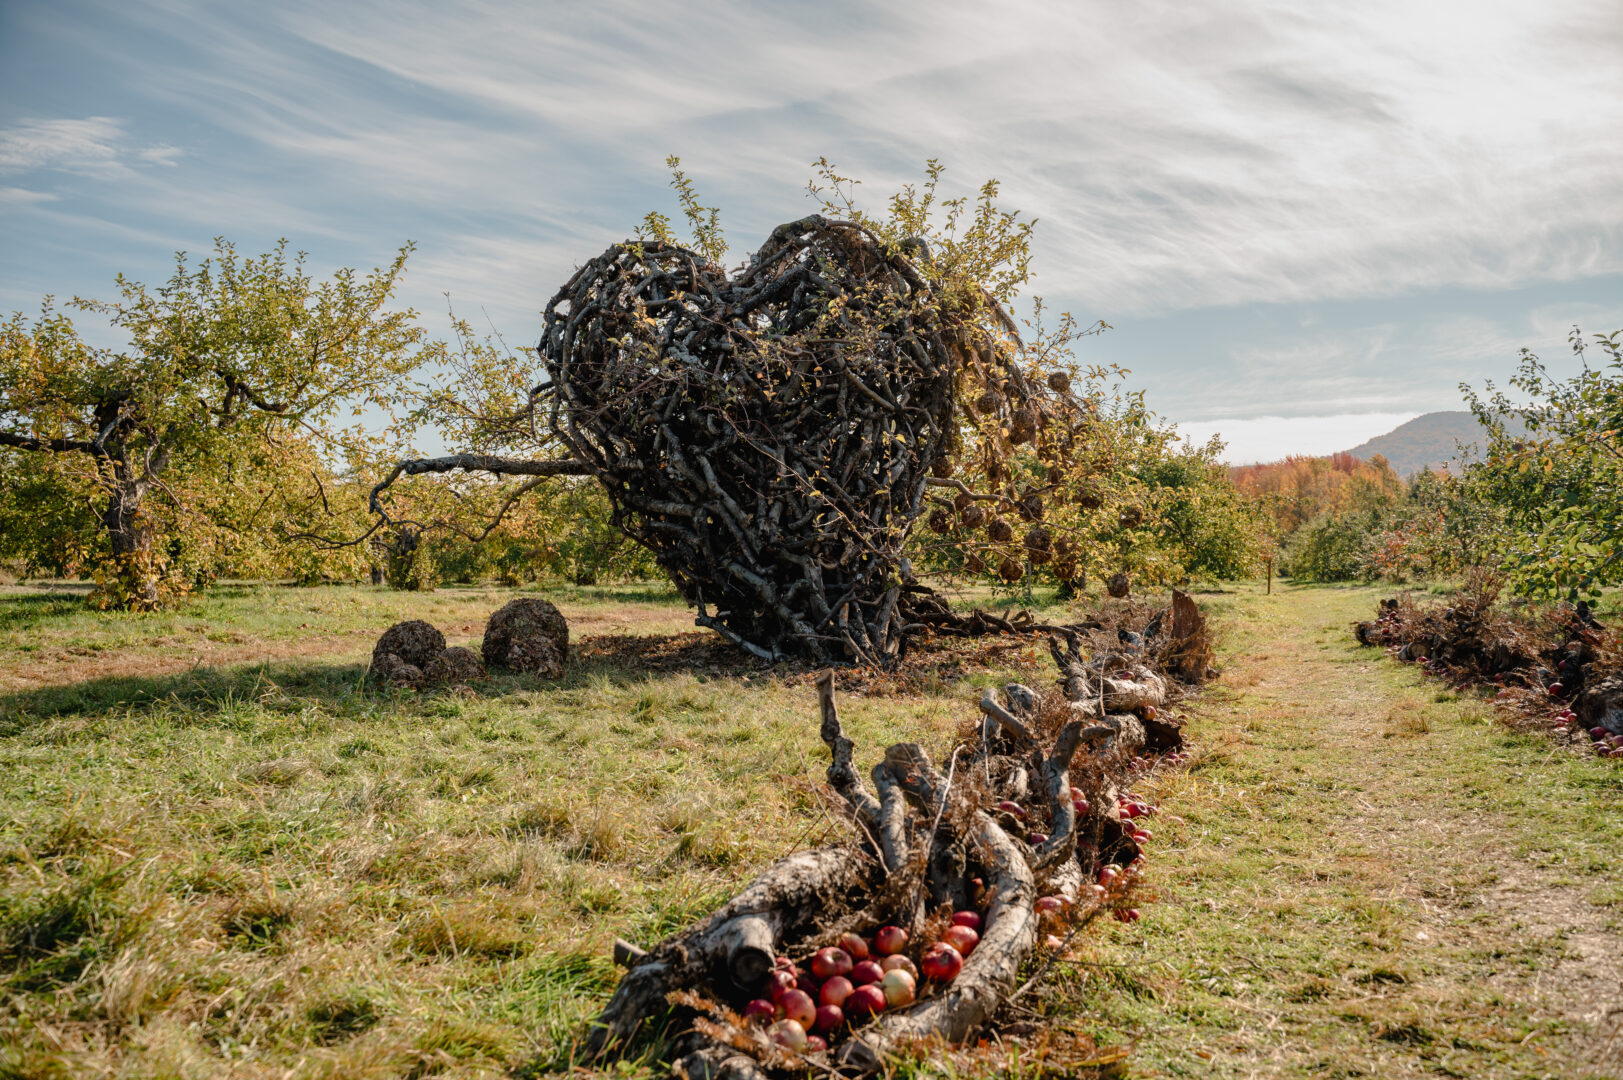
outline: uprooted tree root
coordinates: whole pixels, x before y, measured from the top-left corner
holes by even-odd
[[[1474,686],[1498,688],[1493,700],[1512,727],[1545,730],[1576,745],[1592,744],[1599,755],[1623,760],[1623,639],[1597,622],[1585,603],[1516,611],[1497,603],[1504,579],[1486,571],[1470,576],[1465,592],[1450,602],[1421,605],[1408,595],[1381,601],[1376,619],[1354,624],[1354,635],[1362,645],[1383,647],[1398,661],[1418,663],[1430,674],[1461,690]]]
[[[971,1053],[977,1037],[1009,1024],[1031,1026],[1007,1009],[1048,970],[1033,958],[1063,946],[1054,933],[1075,933],[1105,911],[1128,917],[1145,834],[1132,821],[1144,808],[1126,792],[1132,776],[1150,765],[1145,755],[1160,750],[1181,761],[1182,731],[1162,710],[1184,687],[1162,659],[1208,655],[1205,624],[1192,604],[1176,604],[1129,627],[1099,625],[1050,639],[1061,689],[1042,693],[1017,683],[986,692],[946,761],[939,764],[916,742],[892,745],[864,778],[837,711],[832,671],[818,678],[822,738],[833,759],[826,772],[832,801],[853,828],[848,842],[790,855],[769,867],[712,915],[648,950],[617,942],[614,959],[629,969],[583,1044],[588,1060],[613,1059],[668,1020],[683,1032],[668,1049],[677,1076],[751,1078],[774,1072],[876,1073],[892,1058],[931,1047],[935,1053]],[[828,1050],[792,1052],[740,1015],[748,1001],[762,997],[770,977],[849,935],[895,925],[907,931],[912,953],[941,934],[954,912],[980,911],[982,935],[951,982],[922,984],[917,1000],[855,1026],[836,1028]],[[1114,1059],[1088,1046],[1055,1043],[1051,1050],[1071,1068],[1102,1067]],[[1174,624],[1189,638],[1173,638]]]

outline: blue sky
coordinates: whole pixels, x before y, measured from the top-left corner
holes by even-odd
[[[205,251],[216,234],[256,252],[285,235],[317,268],[379,265],[406,239],[417,243],[404,296],[438,328],[448,292],[462,315],[488,320],[513,342],[537,336],[540,307],[576,264],[630,233],[647,210],[675,211],[663,159],[677,153],[709,202],[720,204],[736,261],[776,224],[805,213],[810,162],[827,155],[876,203],[937,156],[963,190],[999,177],[1005,204],[1038,218],[1035,288],[1054,306],[1116,327],[1080,347],[1079,359],[1124,364],[1157,410],[1193,434],[1223,433],[1236,461],[1346,448],[1419,412],[1459,406],[1458,383],[1506,376],[1524,345],[1562,364],[1567,328],[1623,328],[1623,14],[1615,2],[1471,3],[890,3],[281,3],[274,5],[6,0],[0,21],[0,308],[33,310],[44,293],[109,296],[114,274],[161,281],[173,250]]]

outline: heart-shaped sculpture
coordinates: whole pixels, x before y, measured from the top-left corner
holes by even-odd
[[[975,321],[945,310],[927,275],[927,252],[916,242],[890,246],[859,224],[814,216],[778,227],[749,264],[733,277],[692,251],[662,242],[617,244],[582,267],[547,305],[540,354],[550,377],[550,427],[606,486],[617,526],[649,549],[699,614],[699,620],[761,656],[889,663],[904,643],[915,596],[929,592],[914,581],[901,550],[921,510],[932,464],[947,459],[960,371],[993,355]]]

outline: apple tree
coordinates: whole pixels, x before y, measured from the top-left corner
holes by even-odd
[[[413,311],[390,307],[410,250],[404,247],[387,266],[362,274],[346,268],[319,282],[306,273],[304,256],[289,257],[285,241],[263,256],[246,258],[221,239],[209,257],[193,265],[182,252],[168,281],[154,288],[119,275],[117,300],[74,299],[69,307],[104,318],[127,342],[115,348],[93,347],[48,297],[32,320],[17,312],[0,325],[0,446],[14,479],[0,493],[0,514],[74,524],[55,537],[43,525],[11,542],[60,565],[87,568],[101,584],[97,598],[108,607],[150,608],[184,583],[178,571],[184,552],[198,553],[198,563],[242,567],[264,553],[267,540],[295,538],[299,518],[334,512],[335,476],[382,453],[386,438],[367,431],[362,412],[387,415],[404,400],[407,377],[444,350],[417,325]]]

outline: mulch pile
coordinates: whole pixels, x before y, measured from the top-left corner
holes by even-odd
[[[1381,601],[1376,619],[1354,624],[1355,635],[1361,644],[1383,648],[1398,661],[1416,663],[1457,690],[1494,689],[1493,701],[1513,727],[1546,730],[1566,743],[1591,747],[1599,756],[1623,760],[1623,635],[1596,620],[1587,604],[1513,607],[1498,602],[1505,580],[1495,573],[1477,572],[1469,578],[1465,592],[1450,601],[1422,604],[1407,595]]]

